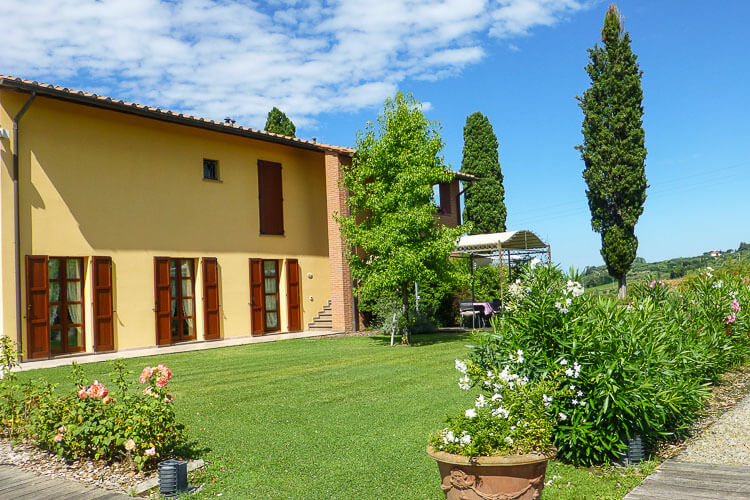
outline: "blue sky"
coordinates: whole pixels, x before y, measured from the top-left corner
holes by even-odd
[[[410,92],[425,103],[426,115],[442,124],[446,163],[460,167],[465,116],[477,110],[488,116],[498,137],[505,184],[509,229],[531,229],[552,245],[553,259],[565,267],[601,264],[599,235],[592,233],[581,174],[583,164],[574,146],[581,142],[581,112],[574,97],[588,88],[586,49],[598,42],[607,2],[576,0],[343,0],[320,2],[313,0],[224,1],[198,0],[40,0],[33,2],[6,0],[0,4],[0,28],[5,40],[0,57],[0,72],[216,119],[231,115],[241,124],[262,129],[268,109],[277,105],[295,121],[299,136],[337,145],[353,145],[356,132],[378,116],[384,99],[398,90]],[[750,123],[750,43],[746,27],[750,6],[745,0],[716,1],[618,1],[642,69],[649,188],[645,211],[636,229],[640,255],[650,261],[737,247],[740,241],[750,241]]]

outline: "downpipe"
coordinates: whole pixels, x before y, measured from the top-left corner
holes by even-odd
[[[17,335],[17,348],[20,349],[23,344],[22,340],[22,312],[21,289],[21,260],[20,237],[20,207],[19,184],[19,122],[36,98],[36,92],[32,91],[30,96],[23,106],[13,118],[13,172],[14,218],[14,246],[15,254],[14,258],[15,276],[16,325]]]

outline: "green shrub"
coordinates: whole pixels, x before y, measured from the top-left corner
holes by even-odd
[[[670,292],[669,286],[662,280],[651,279],[650,281],[639,282],[631,286],[628,291],[631,301],[645,300],[646,298],[650,298],[653,302],[658,304],[668,299]]]
[[[625,305],[604,297],[580,296],[582,288],[554,268],[540,266],[535,269],[526,268],[522,277],[509,287],[510,313],[495,321],[493,333],[480,337],[472,350],[471,361],[487,369],[502,367],[510,355],[521,348],[533,362],[526,366],[524,375],[535,381],[554,370],[562,359],[574,359],[582,366],[576,378],[571,371],[566,382],[580,398],[575,402],[557,399],[555,411],[565,413],[570,419],[559,424],[554,437],[559,456],[574,463],[589,464],[607,462],[618,458],[629,438],[639,434],[650,444],[667,437],[684,433],[707,394],[706,384],[715,380],[732,365],[745,360],[750,350],[746,307],[750,306],[750,292],[737,275],[720,280],[708,272],[688,282],[678,290],[650,282],[634,287],[632,303]]]
[[[6,336],[0,336],[0,430],[6,429],[9,436],[14,437],[17,433],[17,427],[22,418],[24,410],[24,404],[22,395],[15,381],[15,375],[12,370],[19,365],[18,361],[19,353],[14,341]]]
[[[122,361],[115,361],[113,373],[115,390],[111,391],[98,381],[88,384],[80,366],[73,365],[74,390],[67,394],[59,395],[53,386],[44,382],[28,384],[21,388],[14,388],[14,398],[4,397],[0,404],[0,411],[3,415],[2,428],[7,434],[31,439],[41,446],[69,459],[132,460],[139,469],[171,453],[175,447],[183,443],[182,425],[177,422],[173,406],[173,396],[165,389],[173,374],[166,366],[146,367],[139,378],[145,389],[133,390]],[[11,421],[6,416],[11,414],[15,415]]]

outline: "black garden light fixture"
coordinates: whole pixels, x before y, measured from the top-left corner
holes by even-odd
[[[636,436],[633,438],[628,440],[628,445],[627,454],[626,456],[628,464],[632,465],[636,465],[645,459],[645,453],[643,444],[641,436]]]
[[[187,463],[183,461],[174,459],[169,459],[159,463],[158,467],[159,493],[169,498],[176,498],[179,494],[188,492],[187,475]]]

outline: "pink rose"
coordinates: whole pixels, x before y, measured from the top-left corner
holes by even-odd
[[[103,398],[108,395],[108,389],[96,379],[87,392],[89,397],[99,399]]]
[[[650,288],[654,288],[656,285],[656,281],[651,281],[649,285]]]
[[[732,302],[731,307],[733,311],[737,312],[741,311],[741,307],[735,297]]]
[[[162,377],[166,377],[168,379],[166,380],[171,380],[172,376],[172,372],[171,371],[167,366],[162,363],[157,366],[156,369],[160,372]]]
[[[146,366],[143,370],[139,378],[140,383],[144,383],[149,380],[152,374],[153,374],[153,370],[150,366]]]
[[[88,394],[86,390],[84,389],[80,389],[77,394],[80,399],[84,400],[88,398]]]
[[[725,320],[724,318],[724,323],[726,324],[730,324],[735,322],[736,320],[736,314],[734,313],[729,314],[731,315],[726,316]]]
[[[132,451],[136,446],[135,442],[131,439],[129,439],[125,444],[125,449],[128,451]]]
[[[59,434],[59,433],[53,438],[55,442],[61,442],[63,438],[62,434]]]
[[[161,388],[166,387],[168,381],[167,377],[161,376],[163,377],[159,377],[156,382],[156,385]]]
[[[144,453],[148,456],[154,456],[156,453],[156,451],[154,447],[152,447],[144,451]]]

